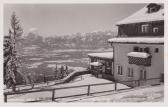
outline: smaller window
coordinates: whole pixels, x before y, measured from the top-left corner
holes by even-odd
[[[153,33],[158,33],[159,32],[159,28],[158,27],[154,27],[153,29]]]
[[[155,48],[155,53],[158,53],[159,52],[159,48]]]
[[[140,51],[139,50],[139,48],[138,47],[134,47],[133,51],[136,52]]]
[[[133,77],[133,68],[128,68],[128,77]]]
[[[120,66],[118,65],[117,69],[119,70],[117,70],[119,75],[123,75],[122,66]]]
[[[147,48],[144,48],[144,52],[149,53],[149,47],[145,47]]]

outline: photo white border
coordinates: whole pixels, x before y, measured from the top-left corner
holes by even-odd
[[[23,4],[27,3],[28,4],[40,3],[41,4],[48,4],[53,3],[60,4],[82,3],[104,3],[149,3],[153,2],[158,3],[165,3],[165,14],[165,35],[164,33],[165,40],[164,44],[165,46],[164,55],[164,59],[168,59],[168,48],[167,50],[168,44],[168,39],[167,34],[168,36],[168,30],[166,30],[168,27],[167,28],[168,23],[166,19],[168,19],[167,13],[168,11],[168,1],[166,0],[1,0],[0,3],[0,24],[2,29],[0,29],[0,57],[0,66],[1,70],[0,75],[0,106],[10,106],[8,107],[19,106],[40,106],[44,107],[49,106],[64,106],[62,107],[69,106],[77,107],[80,106],[93,106],[97,107],[108,106],[125,106],[132,107],[130,106],[137,107],[145,107],[149,106],[156,107],[165,107],[166,105],[168,106],[167,101],[168,103],[168,97],[167,99],[168,94],[166,90],[168,90],[168,78],[167,74],[168,67],[165,65],[168,65],[168,61],[166,60],[164,60],[164,67],[165,77],[164,98],[164,103],[160,102],[142,103],[122,103],[124,102],[118,103],[96,103],[57,103],[33,103],[29,104],[25,103],[9,103],[5,104],[3,101],[3,62],[3,30],[3,4],[8,3],[12,4],[14,3]]]

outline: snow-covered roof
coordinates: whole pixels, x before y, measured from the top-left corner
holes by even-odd
[[[150,54],[143,52],[131,52],[127,54],[129,56],[142,58],[147,58],[151,55]]]
[[[108,40],[108,42],[113,43],[137,43],[142,44],[140,43],[144,44],[142,43],[147,44],[163,44],[164,42],[164,38],[162,37],[124,37],[126,38],[122,37],[124,38],[113,38]]]
[[[93,62],[91,63],[90,64],[90,65],[95,66],[101,66],[103,64],[100,62]]]
[[[141,9],[135,13],[118,22],[115,24],[119,25],[126,24],[135,23],[144,22],[155,21],[164,20],[164,11],[163,7],[164,9],[163,5],[162,8],[156,12],[148,13],[148,11],[147,13],[148,9],[146,5],[145,7]]]
[[[113,52],[105,52],[103,53],[92,53],[88,54],[88,56],[93,57],[104,58],[109,59],[113,59]]]

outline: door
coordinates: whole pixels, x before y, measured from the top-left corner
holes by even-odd
[[[140,85],[145,85],[146,81],[146,70],[144,69],[142,70],[140,70],[140,80],[139,78],[140,82]]]

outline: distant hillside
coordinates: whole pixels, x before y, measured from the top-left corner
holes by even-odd
[[[30,47],[35,45],[39,47],[42,49],[52,50],[55,49],[92,49],[105,48],[109,48],[110,46],[107,42],[107,40],[117,35],[115,32],[109,31],[100,31],[96,32],[88,33],[84,34],[78,33],[72,35],[56,36],[44,38],[38,34],[36,33],[28,33],[28,35],[24,37],[24,39],[21,44],[22,44],[22,48],[25,47]]]

